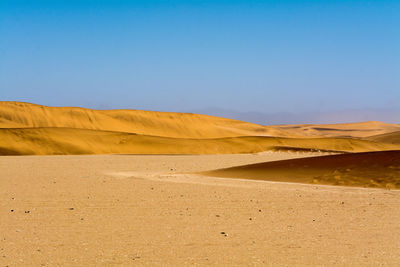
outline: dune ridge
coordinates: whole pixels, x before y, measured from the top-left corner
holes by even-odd
[[[214,154],[255,153],[268,150],[299,151],[315,151],[348,152],[388,150],[393,149],[393,144],[383,144],[366,140],[331,138],[302,139],[292,138],[252,136],[204,139],[177,138],[142,135],[131,133],[69,128],[15,128],[11,129],[0,129],[0,155],[43,155],[72,154],[117,154],[121,153],[142,154]]]
[[[275,161],[241,166],[203,172],[199,174],[215,177],[235,178],[276,181],[316,184],[368,187],[387,188],[393,188],[400,189],[400,150],[394,150],[392,151],[382,151],[332,155],[295,159]]]
[[[376,135],[365,138],[367,140],[384,143],[391,144],[400,144],[400,131],[395,132],[389,133],[384,134]]]
[[[359,152],[400,149],[400,143],[387,142],[378,138],[339,138],[334,134],[330,137],[301,135],[297,133],[291,133],[290,126],[268,127],[240,121],[197,114],[130,110],[95,110],[73,107],[51,107],[21,102],[12,102],[2,101],[0,105],[0,155],[48,155],[71,154],[214,154],[241,153],[256,153],[268,150],[275,150],[301,152],[307,151],[348,152]],[[396,128],[378,122],[376,127],[383,127],[378,132],[387,131]],[[360,123],[360,130],[368,130],[369,123]],[[339,129],[346,127],[338,125]],[[357,131],[350,128],[350,132]]]
[[[251,135],[264,136],[276,135],[280,130],[267,128],[263,126],[246,122],[198,114],[133,110],[97,110],[75,107],[51,107],[21,102],[8,102],[4,101],[0,103],[0,128],[26,128],[49,127],[70,128],[124,132],[148,135],[181,138],[215,138],[224,137],[247,136]]]
[[[272,126],[278,130],[279,129],[285,132],[289,135],[295,136],[314,137],[337,137],[360,138],[364,138],[376,135],[384,134],[393,132],[400,131],[400,125],[398,124],[387,123],[375,121],[367,121],[365,122],[350,123],[334,124],[322,124],[318,125],[314,124],[283,125]]]

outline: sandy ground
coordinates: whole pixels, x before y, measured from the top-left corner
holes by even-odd
[[[395,189],[400,190],[400,150],[384,151],[340,154],[292,159],[287,160],[271,161],[253,164],[244,165],[221,169],[204,172],[202,174],[209,176],[225,178],[230,178],[251,179],[269,181],[292,182],[310,184],[328,185],[361,187],[389,189]]]
[[[334,266],[400,266],[400,191],[311,185],[205,177],[181,173],[202,171],[244,164],[297,157],[305,155],[275,152],[256,155],[162,156],[109,155],[81,156],[36,156],[0,157],[0,266],[111,266],[120,265],[187,266],[191,265],[238,266]]]

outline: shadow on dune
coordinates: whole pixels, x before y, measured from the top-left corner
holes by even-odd
[[[304,158],[278,161],[247,165],[204,172],[199,174],[210,176],[219,177],[249,179],[290,182],[317,184],[383,188],[393,188],[400,189],[400,150],[392,151],[366,152]]]
[[[22,155],[24,154],[20,154],[22,153],[16,150],[11,149],[3,148],[0,147],[0,155],[9,156],[13,156]]]

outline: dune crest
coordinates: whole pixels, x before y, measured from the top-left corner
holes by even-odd
[[[157,136],[180,138],[215,138],[256,135],[259,136],[267,136],[274,135],[280,130],[270,129],[263,126],[246,122],[198,114],[133,110],[95,110],[76,107],[52,107],[20,102],[0,102],[0,128],[36,128],[40,127],[61,128],[71,128],[123,132]]]
[[[390,144],[384,144],[366,140],[331,138],[300,139],[296,138],[290,138],[249,136],[211,139],[195,139],[162,137],[119,132],[68,128],[14,128],[12,129],[0,129],[0,155],[57,155],[80,154],[221,154],[254,153],[270,150],[301,152],[314,151],[325,151],[341,153],[348,152],[387,150],[393,149],[394,145]],[[400,145],[395,146],[400,149]]]
[[[285,160],[261,163],[203,172],[201,174],[209,176],[231,178],[235,178],[276,181],[317,184],[368,187],[387,188],[395,188],[400,189],[400,150],[395,151],[385,151],[343,154]]]
[[[314,137],[332,137],[363,138],[376,135],[389,133],[393,132],[400,131],[400,124],[395,124],[373,121],[368,121],[366,122],[351,123],[337,124],[310,124],[288,125],[282,125],[272,126],[275,128],[284,131],[289,135],[295,136]]]
[[[95,110],[72,107],[50,107],[20,102],[0,102],[0,155],[48,155],[71,154],[119,154],[123,153],[138,154],[217,154],[240,153],[256,153],[268,150],[274,150],[300,152],[314,151],[345,152],[359,152],[400,149],[400,143],[387,142],[378,137],[369,139],[349,138],[339,138],[334,134],[328,138],[319,135],[313,137],[296,133],[292,133],[296,126],[267,127],[241,121],[196,114],[146,111],[134,110]],[[368,123],[360,123],[360,131],[368,128]],[[387,124],[375,123],[386,129]]]
[[[383,134],[371,136],[365,139],[367,140],[384,143],[391,144],[400,144],[400,131],[396,132],[395,132]]]

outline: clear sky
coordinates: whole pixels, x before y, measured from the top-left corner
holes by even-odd
[[[125,108],[176,111],[201,109],[212,107],[242,111],[283,112],[300,112],[366,108],[400,108],[400,1],[322,1],[138,1],[37,1],[0,0],[0,100],[12,100],[59,106],[82,106],[94,108]]]

